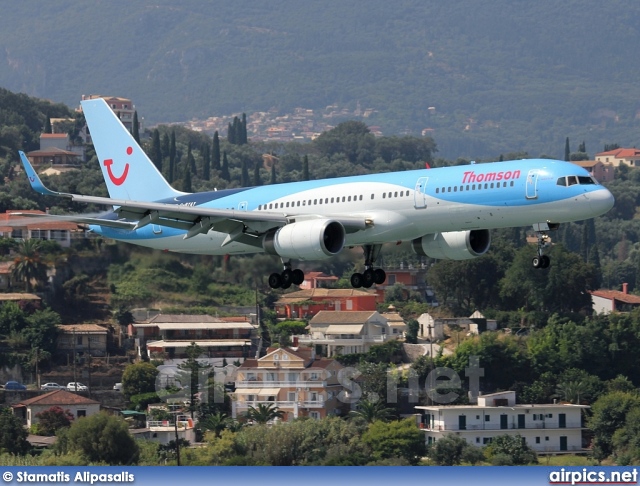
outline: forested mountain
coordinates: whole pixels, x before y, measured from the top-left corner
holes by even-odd
[[[441,2],[437,1],[297,2],[292,0],[217,2],[145,0],[106,2],[63,1],[51,3],[30,0],[14,3],[0,15],[0,87],[76,106],[82,94],[106,94],[130,97],[148,124],[270,109],[285,113],[296,107],[318,109],[334,103],[354,109],[358,105],[376,110],[366,123],[380,126],[385,135],[405,133],[419,135],[424,128],[431,128],[441,156],[454,159],[459,156],[494,158],[503,152],[525,151],[532,155],[562,156],[565,136],[578,143],[584,140],[589,154],[602,150],[603,144],[637,145],[640,58],[635,51],[640,42],[640,4],[632,0],[584,0],[517,2],[510,0]]]

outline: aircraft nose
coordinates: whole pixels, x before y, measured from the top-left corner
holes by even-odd
[[[590,205],[594,213],[594,216],[598,216],[604,214],[610,210],[613,206],[615,202],[614,198],[610,191],[604,188],[601,188],[591,193],[589,196]]]

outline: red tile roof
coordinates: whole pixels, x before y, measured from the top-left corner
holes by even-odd
[[[25,400],[13,405],[14,408],[34,405],[49,406],[57,406],[82,405],[98,404],[100,403],[80,395],[63,390],[56,390],[33,398]]]
[[[609,155],[613,156],[617,158],[622,158],[635,157],[640,156],[640,150],[635,148],[620,148],[596,154],[596,156],[602,156]]]
[[[8,231],[14,228],[26,228],[30,230],[64,230],[73,231],[78,230],[78,224],[62,221],[56,221],[54,215],[49,216],[51,218],[43,219],[36,217],[21,216],[13,213],[32,214],[45,215],[48,213],[38,210],[8,210],[4,213],[0,213],[0,226],[3,231]]]
[[[611,300],[615,300],[629,304],[633,304],[640,305],[640,296],[630,294],[615,290],[598,290],[594,291],[589,292],[595,296]]]

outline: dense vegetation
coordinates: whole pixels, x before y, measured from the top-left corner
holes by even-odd
[[[0,17],[0,42],[7,52],[0,62],[0,86],[76,106],[82,94],[95,93],[130,97],[148,122],[154,123],[268,110],[290,114],[295,106],[319,110],[331,105],[374,110],[366,123],[381,126],[384,134],[419,134],[423,128],[432,128],[443,156],[491,157],[512,149],[560,156],[562,142],[566,136],[585,141],[592,152],[609,141],[634,146],[637,141],[638,57],[635,48],[640,42],[637,22],[640,6],[632,0],[619,0],[607,4],[593,0],[519,2],[500,0],[486,4],[467,0],[454,3],[371,0],[366,6],[333,2],[321,6],[281,0],[264,5],[244,0],[225,5],[188,1],[132,1],[122,8],[74,0],[52,7],[22,1]],[[584,32],[615,32],[615,35],[589,35]],[[83,45],[69,56],[69,45]]]
[[[609,185],[618,200],[614,209],[599,220],[565,225],[555,236],[550,270],[534,272],[530,269],[532,247],[525,244],[525,228],[493,232],[494,249],[484,258],[462,262],[420,260],[403,245],[384,249],[384,264],[412,263],[428,265],[428,283],[436,290],[443,314],[468,315],[476,308],[514,333],[488,333],[478,337],[456,336],[460,342],[453,355],[419,359],[412,367],[422,381],[433,367],[446,366],[463,375],[470,356],[479,356],[484,371],[483,392],[514,388],[523,403],[542,403],[557,398],[575,403],[595,404],[590,422],[598,459],[613,456],[618,462],[634,461],[640,456],[635,444],[640,442],[634,421],[638,413],[637,387],[640,383],[636,354],[640,341],[640,310],[625,315],[590,316],[587,290],[602,287],[617,287],[627,281],[630,291],[637,291],[640,253],[636,207],[640,204],[639,175],[633,170],[619,169],[616,181]],[[11,347],[20,349],[22,366],[34,366],[34,347],[52,352],[55,325],[61,321],[56,311],[65,315],[65,322],[85,322],[96,317],[88,298],[94,285],[107,287],[113,323],[127,324],[134,306],[159,306],[166,312],[217,312],[229,305],[263,305],[265,341],[286,343],[290,334],[298,331],[293,323],[276,323],[268,308],[281,292],[268,290],[264,277],[278,265],[277,259],[263,255],[230,258],[172,255],[94,239],[81,241],[65,252],[55,245],[21,247],[10,241],[0,241],[4,259],[31,261],[14,276],[37,291],[46,289],[42,265],[66,268],[70,276],[59,291],[48,296],[49,307],[35,313],[7,305],[1,308],[2,333]],[[215,165],[216,141],[204,134],[163,126],[146,136],[144,145],[166,173],[173,158],[175,187],[191,186],[195,190],[241,186],[251,172],[253,185],[302,179],[414,168],[429,160],[434,166],[465,162],[434,159],[434,142],[427,138],[401,137],[374,138],[363,123],[350,121],[339,125],[310,144],[233,144],[218,138],[221,166]],[[4,134],[33,125],[31,138],[10,137],[2,141],[5,152],[0,158],[0,206],[3,210],[17,208],[49,208],[52,213],[82,210],[63,200],[43,197],[31,191],[19,170],[15,152],[37,138],[38,122],[44,125],[50,104],[4,91]],[[206,452],[192,454],[193,463],[310,464],[306,456],[266,457],[274,451],[251,448],[252,441],[284,441],[292,447],[307,439],[304,423],[277,430],[262,428],[222,431],[223,410],[211,409],[205,415],[215,436]],[[383,449],[389,443],[403,444],[393,436],[404,426],[358,425],[354,422],[338,433],[334,449],[328,448],[318,460],[324,463],[416,463],[416,455]],[[344,356],[345,363],[356,365],[364,376],[362,387],[366,397],[384,396],[388,364],[397,360],[398,352],[393,343],[363,356]],[[46,185],[69,192],[106,194],[94,155],[81,170],[45,179]],[[148,396],[155,371],[147,364],[130,371],[139,378],[127,379],[125,395],[138,397],[140,406],[158,397]],[[407,319],[432,310],[420,297],[395,289],[389,291],[390,299]],[[338,259],[306,267],[345,277],[362,264],[360,254],[345,252]],[[70,462],[79,460],[103,461],[92,452],[63,441],[60,450]],[[355,433],[361,448],[349,457],[341,453],[349,442]],[[133,448],[137,458],[156,457],[156,451]],[[370,402],[369,412],[390,415],[396,413]],[[271,153],[278,161],[267,169],[263,164],[262,154]],[[493,451],[490,460],[504,463],[502,453]],[[84,258],[92,263],[88,269],[72,262]],[[458,457],[463,455],[456,444],[449,444]],[[481,460],[473,450],[466,461]],[[14,114],[18,111],[32,113],[29,119]],[[106,422],[94,425],[120,430]],[[398,372],[398,380],[403,384],[408,377]],[[613,422],[606,417],[611,410],[616,413]],[[256,409],[256,414],[264,415],[273,411]],[[321,427],[335,427],[329,421]]]

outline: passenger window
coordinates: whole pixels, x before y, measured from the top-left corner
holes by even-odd
[[[352,201],[351,200],[351,196],[348,196],[348,202]]]
[[[374,194],[371,194],[371,198],[373,201],[374,197]]]
[[[394,197],[398,197],[398,193],[397,190],[394,194]]]
[[[360,202],[361,201],[363,200],[363,196],[361,194],[359,197]]]
[[[437,195],[439,192],[439,188],[436,188],[436,191],[435,191]]]
[[[386,197],[386,193],[383,193],[382,198],[385,199]]]

